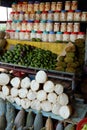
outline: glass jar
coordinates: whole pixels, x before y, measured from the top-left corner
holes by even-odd
[[[30,18],[28,19],[32,20],[35,20],[35,13],[33,12],[30,13]]]
[[[21,21],[19,19],[16,23],[16,30],[21,30],[22,26]]]
[[[51,9],[51,5],[50,2],[45,2],[45,11],[49,11]]]
[[[22,11],[24,12],[28,11],[28,3],[27,2],[23,2],[22,7]]]
[[[39,9],[41,12],[45,10],[45,3],[44,2],[40,2]]]
[[[74,30],[72,31],[76,32],[79,32],[80,30],[80,23],[74,23]]]
[[[67,21],[73,21],[74,19],[74,11],[73,10],[69,10],[67,13]]]
[[[65,10],[70,10],[71,8],[71,1],[65,1]]]
[[[17,22],[16,21],[12,21],[11,28],[12,30],[16,30],[16,26]]]
[[[25,12],[24,15],[24,20],[28,21],[29,19],[29,12]]]
[[[47,42],[48,40],[48,32],[47,31],[43,31],[42,36],[42,40],[43,42]]]
[[[24,30],[20,30],[19,37],[20,40],[24,40],[25,35],[25,31]]]
[[[54,11],[56,10],[56,2],[51,2],[51,10]]]
[[[18,30],[15,31],[14,39],[19,39],[19,35],[20,31]]]
[[[15,34],[15,31],[14,30],[10,30],[10,39],[14,39],[15,37],[14,38]]]
[[[68,41],[66,42],[70,41],[70,33],[68,32],[64,32],[63,35],[63,41]]]
[[[85,39],[85,33],[83,32],[78,32],[77,37],[77,39]]]
[[[54,26],[54,32],[58,32],[60,29],[60,23],[56,23],[55,21]]]
[[[13,1],[11,8],[12,6],[12,12],[16,12],[17,10],[17,4],[14,2]]]
[[[60,21],[60,11],[55,11],[53,14],[53,21]]]
[[[78,8],[78,1],[74,0],[73,0],[71,4],[71,10],[77,10]]]
[[[74,21],[81,21],[81,10],[75,10],[74,17]]]
[[[73,23],[68,23],[67,26],[67,32],[73,32]]]
[[[42,40],[42,31],[37,31],[36,36],[36,38]]]
[[[33,40],[31,39],[36,38],[36,31],[32,30],[30,34],[30,40]]]
[[[41,14],[41,20],[47,20],[47,11],[43,11]]]
[[[25,33],[24,40],[30,40],[30,31],[26,30]]]
[[[52,31],[50,31],[48,35],[48,41],[51,42],[55,42],[55,33]]]
[[[82,12],[81,19],[81,21],[87,21],[87,12]]]
[[[34,21],[30,20],[27,22],[27,30],[28,30],[32,31],[33,29]]]
[[[56,41],[62,41],[63,39],[63,37],[62,32],[57,32],[56,35]]]
[[[60,21],[66,21],[67,19],[67,14],[65,10],[62,10],[60,13]]]
[[[17,12],[21,12],[22,10],[22,2],[18,2],[17,7]]]
[[[14,15],[14,20],[19,20],[19,12],[15,12]]]
[[[40,2],[39,1],[35,1],[34,4],[34,12],[37,12],[39,10],[39,6]]]
[[[53,11],[48,11],[47,16],[47,20],[53,20]]]
[[[37,11],[35,15],[35,20],[40,20],[41,18],[41,11]]]
[[[72,32],[70,35],[70,40],[71,42],[75,42],[75,41],[77,38],[77,33],[76,32]]]
[[[28,4],[28,12],[33,12],[34,10],[34,3],[31,1],[29,1]]]
[[[50,32],[51,31],[53,30],[53,21],[48,20],[46,24],[46,31]]]
[[[19,20],[23,21],[24,19],[24,12],[19,12]]]
[[[11,12],[10,15],[10,20],[14,21],[12,20],[14,20],[14,16],[15,12]]]
[[[12,21],[7,21],[6,26],[6,30],[11,30],[12,28]]]
[[[23,21],[22,24],[21,30],[22,28],[22,30],[26,30],[27,28],[27,21]]]
[[[39,30],[41,31],[45,31],[46,29],[46,21],[45,20],[41,20],[39,24]]]
[[[37,20],[34,21],[34,26],[33,27],[35,31],[38,31],[39,29],[39,21]]]
[[[62,32],[66,32],[67,30],[67,24],[65,23],[61,23],[60,28],[61,33]]]
[[[61,11],[63,6],[63,3],[61,2],[57,2],[56,6],[56,10],[57,10]]]

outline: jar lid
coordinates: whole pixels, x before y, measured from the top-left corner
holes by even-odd
[[[74,12],[74,10],[68,10],[68,12]]]
[[[53,11],[51,10],[49,10],[48,13],[53,13]]]
[[[24,1],[23,4],[27,4],[28,3]]]
[[[46,23],[46,20],[42,20],[39,22],[43,23]]]
[[[78,32],[78,34],[83,35],[86,33],[84,32]]]
[[[15,30],[10,30],[10,32],[15,32]]]
[[[11,3],[14,4],[18,4],[15,2]]]
[[[11,14],[15,14],[15,12],[11,12]]]
[[[53,21],[51,20],[47,20],[47,23],[53,23]]]
[[[75,10],[75,12],[81,12],[81,10]]]
[[[47,14],[47,11],[43,11],[42,13]]]
[[[20,30],[20,32],[25,32],[25,30]]]
[[[22,5],[23,3],[24,2],[19,2],[17,3]]]
[[[25,20],[23,20],[22,23],[27,23],[27,21]]]
[[[58,32],[55,34],[62,34],[62,32]]]
[[[20,14],[24,14],[23,10],[22,12],[21,10]]]
[[[77,32],[71,32],[71,34],[77,34]]]
[[[25,32],[32,32],[30,30],[26,30]]]
[[[50,31],[49,34],[55,34],[55,32],[54,31]]]
[[[9,20],[7,22],[11,23],[13,21]]]
[[[62,10],[60,11],[65,13],[66,11],[67,10]]]
[[[60,10],[56,10],[56,11],[53,12],[59,12],[60,14]]]
[[[48,32],[47,31],[43,31],[43,34],[48,34]]]
[[[39,30],[36,32],[40,34],[43,32]]]
[[[64,32],[64,34],[70,34],[70,32]]]
[[[39,20],[35,20],[34,23],[39,23]]]
[[[29,23],[33,23],[35,21],[33,20],[28,20]]]
[[[20,30],[16,30],[15,32],[20,32]]]
[[[41,14],[41,11],[38,10],[36,13]]]
[[[19,12],[15,12],[15,14],[19,14]]]
[[[30,31],[33,33],[36,33],[36,31],[34,30]]]
[[[10,30],[6,30],[6,32],[10,32]]]

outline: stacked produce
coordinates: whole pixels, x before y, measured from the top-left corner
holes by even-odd
[[[0,57],[0,61],[8,63],[12,63],[15,64],[30,67],[28,66],[33,67],[40,68],[51,69],[55,69],[56,63],[57,55],[48,50],[44,50],[39,48],[31,47],[33,46],[27,45],[18,44],[14,46],[14,49],[5,51],[3,55],[1,56]]]
[[[44,118],[42,115],[42,114],[39,110],[39,112],[36,113],[38,114],[34,114],[32,110],[31,110],[27,112],[23,109],[17,110],[15,108],[11,103],[6,100],[4,100],[0,98],[0,107],[1,105],[0,110],[0,130],[68,130],[73,130],[71,129],[75,130],[75,125],[69,124],[65,127],[65,129],[64,128],[64,126],[63,122],[60,122],[56,120],[55,121],[54,123],[52,119],[51,118],[51,117]]]
[[[23,77],[24,78],[16,77],[11,77],[9,74],[3,73],[0,74],[0,83],[1,87],[0,96],[1,98],[6,99],[13,103],[14,102],[19,106],[20,106],[25,109],[31,108],[37,110],[42,110],[46,112],[51,112],[57,115],[59,115],[64,119],[66,119],[70,117],[72,113],[72,108],[70,104],[69,97],[64,91],[64,86],[62,84],[56,83],[55,83],[49,79],[48,78],[47,74],[45,73],[46,72],[41,70],[37,72],[35,76],[35,79],[29,80],[31,79],[27,76]]]
[[[69,47],[68,45],[65,49],[65,51],[64,55],[60,55],[58,58],[58,60],[56,70],[70,72],[75,73],[82,72],[84,63],[85,51],[85,43],[83,39],[77,39],[73,45],[71,42]]]

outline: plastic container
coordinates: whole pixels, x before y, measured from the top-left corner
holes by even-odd
[[[74,17],[74,21],[81,21],[81,10],[75,10]]]
[[[34,11],[34,6],[33,1],[29,1],[28,4],[28,12],[30,12]]]
[[[39,9],[40,11],[44,11],[45,9],[45,3],[44,2],[40,2]]]
[[[49,2],[45,2],[45,11],[49,11],[51,8],[51,3]]]
[[[61,33],[62,32],[66,32],[67,30],[67,24],[65,23],[61,23],[60,28]]]
[[[25,12],[24,15],[24,20],[28,21],[29,19],[29,12]]]
[[[37,20],[34,21],[34,26],[33,27],[35,31],[38,31],[39,29],[39,21]]]
[[[17,10],[17,5],[14,1],[11,6],[12,8],[12,12],[16,12]]]
[[[47,11],[43,11],[41,14],[41,20],[47,20]]]
[[[14,20],[19,20],[19,12],[15,12],[14,15]]]
[[[48,41],[51,42],[55,42],[55,33],[52,31],[50,31],[48,35]]]
[[[32,30],[30,34],[30,40],[33,40],[31,39],[36,38],[36,31]]]
[[[19,37],[20,40],[24,40],[25,34],[25,30],[20,30]]]
[[[19,20],[23,21],[24,19],[24,12],[19,12]]]
[[[58,32],[60,29],[60,23],[56,23],[55,21],[54,26],[54,32]]]
[[[33,29],[34,21],[30,20],[27,22],[27,30],[32,31]]]
[[[39,6],[40,2],[39,1],[35,1],[34,4],[34,12],[35,12],[39,10]]]
[[[75,42],[75,41],[77,38],[77,33],[76,32],[72,32],[70,35],[70,41]]]
[[[72,31],[76,32],[80,32],[80,23],[74,23],[74,30]]]
[[[54,11],[56,10],[56,2],[51,2],[51,10]]]
[[[10,20],[14,21],[12,20],[14,20],[14,16],[15,12],[11,12],[10,15]]]
[[[12,28],[12,21],[10,20],[11,21],[7,21],[6,26],[6,30],[11,30]]]
[[[71,1],[65,1],[65,10],[70,10],[71,8]]]
[[[51,32],[49,31],[53,31],[53,21],[48,20],[46,24],[46,31]]]
[[[47,42],[48,40],[48,32],[47,31],[43,31],[42,36],[42,40],[43,42]]]
[[[46,29],[46,21],[45,20],[41,20],[39,24],[39,30],[41,31],[45,31]]]
[[[66,21],[67,19],[67,14],[66,10],[61,10],[60,15],[60,21]]]
[[[73,0],[71,4],[71,10],[77,10],[78,8],[78,1],[74,0]]]
[[[56,41],[62,41],[63,40],[63,36],[62,32],[57,32],[56,35]]]
[[[26,30],[25,33],[24,40],[30,40],[30,31]]]
[[[28,3],[27,2],[23,2],[22,7],[22,11],[24,12],[28,11]]]
[[[13,21],[12,20],[11,28],[12,30],[16,30],[16,26],[17,22]]]
[[[47,16],[47,20],[53,20],[53,11],[48,11]]]
[[[22,23],[22,27],[21,28],[22,30],[26,30],[27,28],[27,21],[24,20]]]
[[[36,13],[32,12],[31,11],[29,19],[31,20],[35,20],[35,14]]]
[[[41,11],[37,11],[35,15],[35,20],[40,20],[41,18]]]
[[[20,31],[18,30],[16,30],[14,35],[14,39],[19,39],[19,35]]]
[[[55,11],[53,14],[53,21],[60,21],[60,11]]]
[[[87,21],[87,12],[82,12],[81,19],[81,21]]]
[[[21,30],[22,27],[21,22],[19,19],[16,23],[16,30]]]
[[[67,32],[73,32],[73,23],[68,23],[67,26]]]
[[[67,13],[67,21],[73,21],[74,19],[74,11],[73,10],[69,10]]]
[[[15,37],[14,38],[15,34],[15,30],[10,30],[10,39],[14,39]]]
[[[63,3],[61,2],[57,2],[56,6],[56,10],[57,10],[61,11],[63,6]]]
[[[85,33],[83,32],[78,32],[77,37],[77,39],[82,38],[80,39],[85,39]]]
[[[63,41],[67,41],[66,42],[70,41],[70,33],[68,32],[64,32],[63,35]]]
[[[37,31],[36,36],[36,38],[42,40],[42,31]]]
[[[21,12],[22,10],[22,5],[23,3],[22,2],[18,2],[17,7],[17,12]]]

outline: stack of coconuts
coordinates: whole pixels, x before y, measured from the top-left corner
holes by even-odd
[[[5,33],[4,31],[0,31],[0,50],[1,50],[6,46]]]

